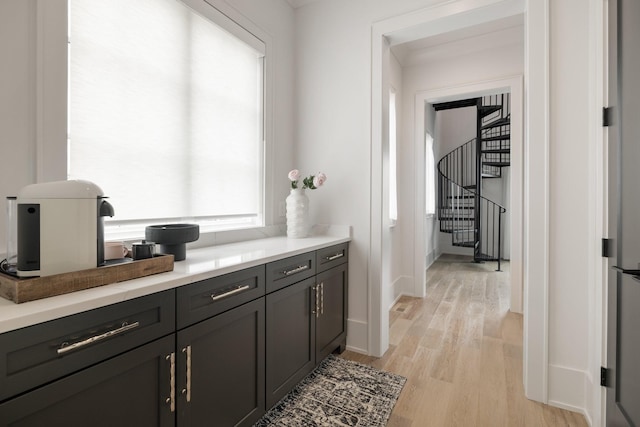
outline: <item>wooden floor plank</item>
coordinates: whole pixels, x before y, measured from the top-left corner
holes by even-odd
[[[381,359],[348,351],[343,353],[342,357],[405,376],[407,381],[387,425],[392,427],[461,426],[467,427],[504,426],[588,426],[583,415],[528,400],[524,395],[522,362],[523,358],[522,337],[523,320],[521,315],[509,312],[509,262],[502,263],[502,272],[495,272],[496,263],[477,264],[464,256],[443,255],[427,271],[427,294],[425,298],[400,297],[390,311],[390,348]]]

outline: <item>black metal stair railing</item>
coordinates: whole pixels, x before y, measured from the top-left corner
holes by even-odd
[[[483,177],[490,178],[498,178],[502,176],[502,168],[510,165],[510,139],[511,135],[510,112],[510,98],[509,94],[499,94],[497,95],[486,96],[481,99],[478,113],[480,117],[480,137],[482,144],[481,160]]]
[[[507,211],[504,207],[476,193],[476,162],[477,140],[474,138],[444,156],[438,163],[438,217],[440,221],[440,231],[452,234],[452,244],[456,246],[474,248],[474,261],[498,261],[498,271],[502,255],[502,230],[503,224],[502,215]],[[487,172],[483,164],[483,174]],[[479,217],[481,223],[477,223]]]

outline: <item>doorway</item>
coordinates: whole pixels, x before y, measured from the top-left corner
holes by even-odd
[[[420,113],[415,115],[414,145],[416,164],[416,177],[425,176],[424,136],[427,131],[431,105],[438,103],[457,101],[501,92],[509,92],[511,96],[511,158],[510,189],[509,193],[511,221],[509,241],[511,274],[510,299],[510,310],[517,313],[523,313],[523,234],[523,197],[522,193],[523,181],[523,93],[522,76],[514,76],[509,78],[478,83],[439,90],[418,92],[415,97],[415,111]],[[426,232],[423,212],[418,215],[418,209],[424,207],[425,182],[419,179],[415,188],[416,210],[414,229],[415,235],[424,236]],[[414,248],[414,264],[416,277],[426,269],[426,255],[428,251],[424,244],[424,240],[417,239]],[[414,296],[424,296],[426,292],[426,281],[415,280]],[[440,157],[445,153],[440,153]]]
[[[529,76],[526,85],[530,95],[527,100],[528,120],[540,125],[527,128],[527,140],[537,140],[536,146],[522,150],[523,170],[548,170],[548,159],[545,154],[549,146],[548,124],[549,110],[548,87],[549,82],[548,69],[548,1],[529,3],[517,0],[494,1],[480,8],[470,3],[458,4],[442,4],[413,13],[378,22],[372,25],[372,87],[371,98],[372,112],[371,153],[372,189],[381,189],[382,178],[380,165],[383,154],[383,83],[384,57],[388,54],[390,45],[418,39],[480,23],[484,23],[526,12],[526,38],[527,42],[525,74]],[[525,282],[535,282],[537,286],[526,290],[528,294],[527,305],[523,310],[525,314],[524,327],[524,381],[527,397],[543,402],[547,400],[548,348],[547,344],[548,282],[548,267],[549,229],[545,219],[548,213],[549,190],[545,181],[527,181],[522,177],[523,203],[531,213],[522,224],[523,238],[532,235],[537,238],[524,240],[526,244],[522,249],[527,255],[527,262],[537,266],[534,270],[522,265],[522,277]],[[384,312],[389,308],[383,304],[382,285],[378,266],[383,262],[381,239],[383,219],[382,191],[373,190],[371,194],[371,236],[369,272],[369,353],[375,356],[382,356],[388,347],[388,317]],[[425,283],[425,270],[415,267],[414,283]],[[423,111],[427,98],[425,93],[416,95],[417,111]],[[415,239],[414,245],[419,248],[423,239]],[[522,81],[515,84],[522,94]],[[424,134],[422,130],[414,134]]]

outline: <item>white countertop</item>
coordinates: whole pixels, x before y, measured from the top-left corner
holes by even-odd
[[[258,265],[315,250],[325,247],[350,241],[348,232],[340,235],[326,235],[295,239],[284,237],[273,237],[196,249],[188,249],[186,260],[175,262],[173,271],[149,276],[62,295],[19,304],[0,298],[0,333],[6,332],[24,327],[143,296]]]

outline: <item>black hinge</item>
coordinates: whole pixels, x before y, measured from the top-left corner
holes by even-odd
[[[611,125],[611,118],[612,108],[610,107],[603,107],[603,127],[607,127]]]
[[[604,238],[602,238],[602,257],[609,257],[611,256],[610,245],[610,239]]]
[[[600,385],[604,387],[608,387],[608,380],[607,382],[608,374],[608,369],[604,367],[601,367],[600,376]]]

